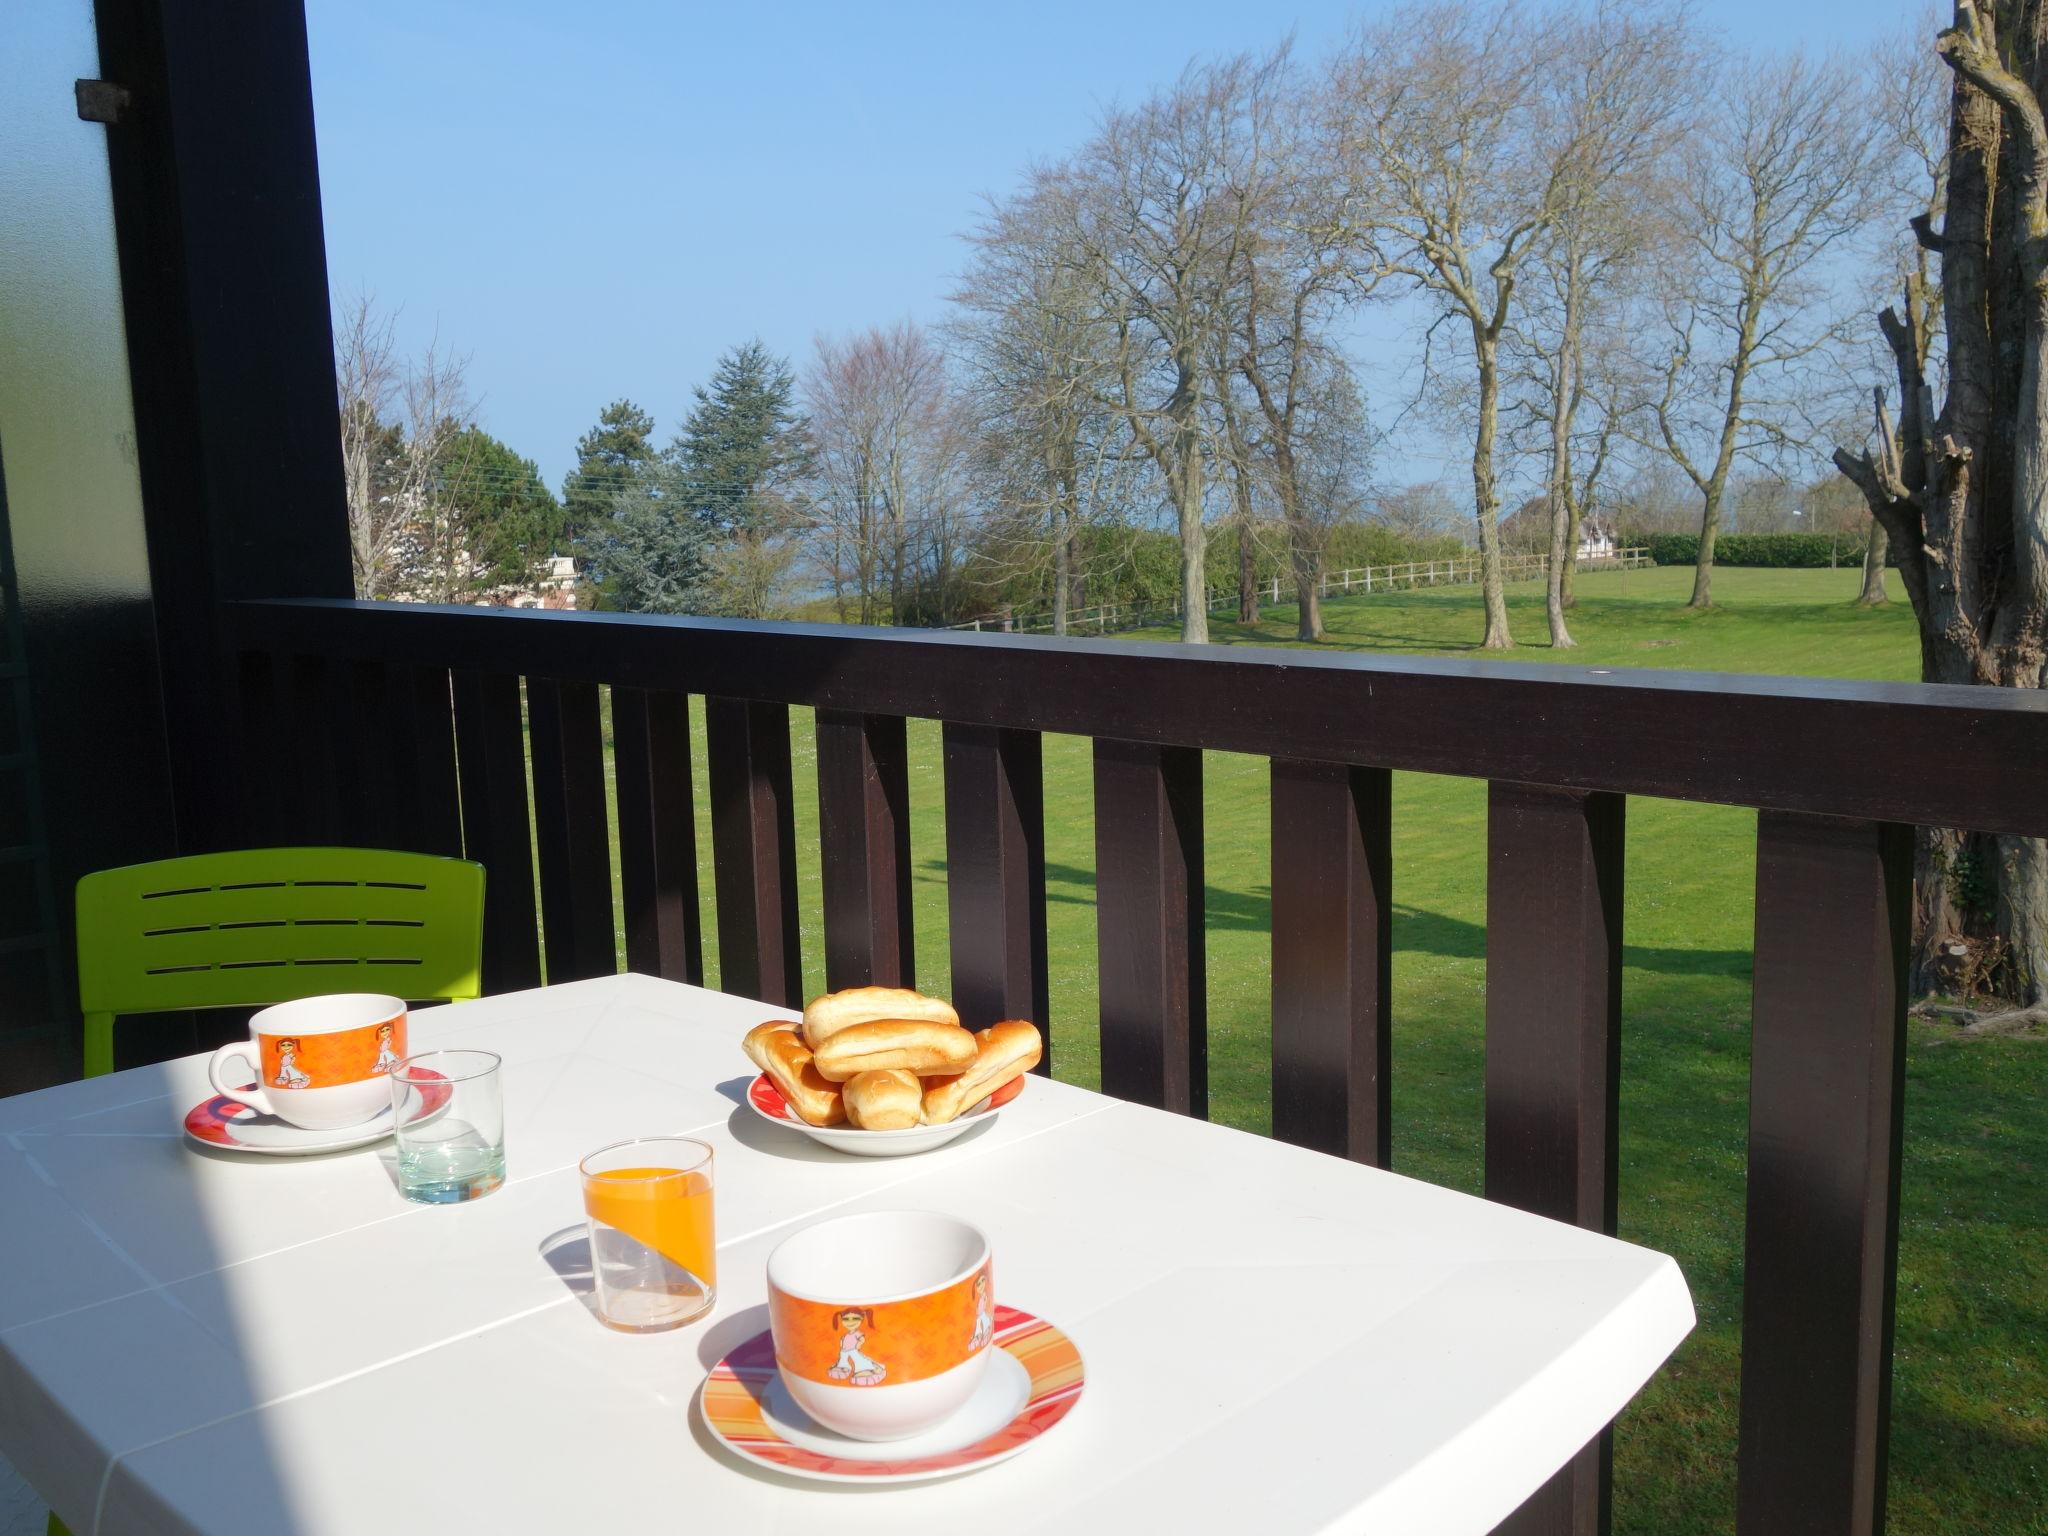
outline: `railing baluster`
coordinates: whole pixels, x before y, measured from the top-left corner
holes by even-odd
[[[289,702],[283,691],[289,660],[265,651],[243,651],[240,658],[240,772],[258,841],[281,846],[297,840],[293,827],[295,788],[298,777]]]
[[[953,1001],[967,1024],[977,1027],[1008,1018],[1032,1020],[1045,1036],[1045,1052],[1037,1070],[1049,1074],[1052,1049],[1048,992],[1041,740],[1037,732],[948,724],[943,729],[947,869]]]
[[[289,719],[290,762],[282,841],[316,845],[345,843],[344,790],[339,770],[337,725],[328,678],[330,666],[322,657],[296,655],[280,659],[281,700]]]
[[[901,717],[862,715],[820,710],[815,717],[827,986],[833,989],[861,985],[915,986],[915,967],[910,882],[909,819],[906,725]]]
[[[707,736],[721,989],[780,1006],[801,1006],[803,999],[796,895],[792,779],[787,707],[782,704],[714,697],[706,700]]]
[[[1097,739],[1094,745],[1094,769],[1102,1088],[1108,1094],[1199,1117],[1207,1112],[1206,1007],[1201,753],[1194,749]]]
[[[1883,1531],[1896,1259],[1912,838],[1903,825],[1766,811],[1758,819],[1747,1223],[1745,1249],[1737,1529],[1746,1536],[1785,1531],[1864,1536]]]
[[[392,669],[378,661],[358,660],[338,669],[337,680],[347,688],[349,730],[340,745],[354,773],[355,793],[348,806],[349,814],[345,831],[349,842],[376,847],[399,848],[408,846],[408,785],[414,753],[411,710],[402,706]]]
[[[483,974],[486,991],[497,992],[534,987],[541,983],[525,761],[525,735],[518,677],[457,670],[453,675],[454,720],[458,755],[465,856],[486,866]]]
[[[703,969],[687,695],[615,686],[611,691],[620,851],[620,874],[625,920],[627,964],[632,970],[701,985]]]
[[[408,845],[416,850],[451,857],[462,856],[462,834],[449,671],[444,667],[421,666],[403,669],[410,704],[414,754],[411,787],[411,838]]]
[[[1625,801],[1620,795],[1495,782],[1489,785],[1485,1082],[1485,1192],[1488,1198],[1609,1234],[1615,1231]],[[1518,1536],[1594,1536],[1606,1530],[1611,1474],[1611,1433],[1604,1431],[1497,1529]]]
[[[1383,1167],[1390,1166],[1391,921],[1391,773],[1381,769],[1275,758],[1271,765],[1272,1114],[1274,1135],[1290,1142]]]
[[[617,971],[602,750],[602,716],[597,684],[529,677],[527,697],[543,930],[548,976],[550,983],[609,975]]]

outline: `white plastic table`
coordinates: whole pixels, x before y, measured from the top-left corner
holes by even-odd
[[[505,1189],[469,1206],[429,1208],[404,1203],[377,1148],[304,1160],[247,1158],[185,1144],[179,1121],[208,1091],[200,1056],[0,1101],[0,1447],[81,1536],[93,1533],[709,1532],[1166,1531],[1485,1533],[1625,1405],[1693,1324],[1689,1292],[1669,1257],[1391,1174],[1036,1078],[994,1124],[925,1155],[884,1161],[843,1157],[760,1121],[738,1099],[752,1071],[737,1048],[743,1030],[778,1010],[683,985],[624,975],[415,1013],[414,1048],[477,1044],[505,1055],[509,1177]],[[983,1472],[926,1484],[865,1490],[804,1483],[742,1464],[709,1439],[692,1406],[709,1365],[765,1325],[763,1261],[779,1238],[822,1213],[901,1206],[954,1211],[991,1234],[1004,1300],[1057,1322],[1084,1352],[1088,1386],[1070,1418],[1022,1456]],[[574,1268],[583,1223],[575,1159],[625,1135],[681,1132],[716,1144],[719,1304],[706,1321],[663,1336],[620,1336],[594,1320]]]

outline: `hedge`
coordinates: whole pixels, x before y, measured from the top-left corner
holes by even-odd
[[[1836,536],[1817,534],[1782,533],[1778,534],[1722,534],[1715,543],[1715,563],[1722,566],[1803,569],[1861,565],[1865,555],[1865,539],[1861,534]],[[1657,565],[1697,565],[1699,540],[1696,534],[1630,532],[1620,535],[1622,547],[1646,547]]]

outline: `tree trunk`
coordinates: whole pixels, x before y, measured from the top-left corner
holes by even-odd
[[[1947,945],[1965,938],[1965,916],[1954,899],[1965,850],[1965,835],[1951,829],[1917,828],[1915,855],[1913,945],[1908,991],[1918,999],[1944,991],[1948,966]]]
[[[1703,486],[1703,508],[1694,587],[1687,606],[1697,609],[1711,608],[1711,584],[1714,552],[1720,526],[1722,505],[1742,425],[1746,377],[1758,344],[1758,303],[1753,295],[1746,298],[1735,352],[1731,361],[1729,389],[1715,463]]]
[[[1052,545],[1052,631],[1055,636],[1067,636],[1070,628],[1074,530],[1078,503],[1072,437],[1056,425],[1047,428],[1043,442],[1051,497],[1048,534]]]
[[[1565,583],[1570,546],[1572,516],[1570,487],[1569,436],[1571,419],[1568,401],[1572,386],[1567,359],[1568,348],[1561,350],[1552,375],[1553,401],[1551,414],[1550,481],[1548,499],[1549,542],[1546,569],[1546,615],[1551,647],[1557,650],[1576,646],[1565,622]],[[1567,296],[1567,328],[1572,322],[1572,304]]]
[[[1256,546],[1253,531],[1248,493],[1241,468],[1238,473],[1237,493],[1238,573],[1238,623],[1247,625],[1256,624],[1258,617]]]
[[[1069,633],[1070,596],[1070,563],[1071,555],[1070,538],[1063,525],[1066,521],[1066,510],[1063,504],[1055,507],[1055,526],[1053,532],[1053,635],[1064,636]]]
[[[1872,518],[1863,565],[1862,587],[1856,604],[1867,607],[1888,603],[1884,585],[1884,575],[1888,550],[1888,537],[1882,525]]]
[[[1941,321],[1947,335],[1947,392],[1937,416],[1929,383],[1929,309],[1916,279],[1906,281],[1904,316],[1892,309],[1879,317],[1898,372],[1899,423],[1895,435],[1879,397],[1876,452],[1836,452],[1835,462],[1859,487],[1891,546],[1920,631],[1923,681],[2040,689],[2048,678],[2048,401],[2043,398],[2044,359],[2048,359],[2048,134],[2039,112],[2047,8],[2038,0],[2005,0],[1997,5],[1960,6],[1936,48],[1959,77],[1949,128],[1947,198],[1940,231]],[[2041,839],[1923,830],[1916,876],[1915,991],[1947,990],[1957,979],[1943,964],[1948,940],[1970,941],[1976,977],[2028,1006],[2048,998],[2048,848]],[[1865,593],[1882,577],[1881,553],[1866,561]]]
[[[1578,499],[1567,486],[1567,510],[1568,520],[1565,556],[1559,586],[1561,608],[1568,612],[1576,606],[1575,585],[1583,515]]]
[[[1322,571],[1321,554],[1303,538],[1300,530],[1296,529],[1290,541],[1298,605],[1297,639],[1306,642],[1320,641],[1325,633],[1320,604]]]
[[[1565,619],[1564,582],[1567,565],[1569,513],[1562,505],[1554,503],[1551,512],[1551,533],[1546,574],[1546,612],[1551,646],[1556,649],[1575,648],[1576,643],[1569,633]]]
[[[2026,1006],[2048,1004],[2048,843],[2039,838],[2007,837],[1997,839],[1999,877],[1995,918],[1998,935],[2005,947],[2008,991],[2015,1000]]]
[[[1291,442],[1284,435],[1275,441],[1275,459],[1278,491],[1289,538],[1290,553],[1295,579],[1298,612],[1297,639],[1306,642],[1320,641],[1325,634],[1320,604],[1322,573],[1322,551],[1301,508],[1298,467]]]
[[[1201,431],[1191,388],[1182,390],[1188,396],[1183,414],[1173,424],[1175,472],[1172,477],[1181,550],[1182,642],[1205,643],[1209,640],[1207,608],[1205,531],[1203,521],[1203,480],[1204,468]]]
[[[1721,520],[1722,482],[1717,478],[1705,492],[1694,585],[1687,607],[1705,609],[1711,607],[1711,587],[1714,551]]]
[[[1484,614],[1483,649],[1511,649],[1514,643],[1509,628],[1503,586],[1498,520],[1499,504],[1493,461],[1498,399],[1498,383],[1495,342],[1476,326],[1479,383],[1479,419],[1474,441],[1472,465],[1478,526]]]

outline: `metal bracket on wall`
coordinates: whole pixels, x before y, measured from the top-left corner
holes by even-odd
[[[79,120],[112,125],[119,122],[132,101],[132,94],[128,88],[108,81],[92,79],[80,79],[75,82],[76,109]]]

